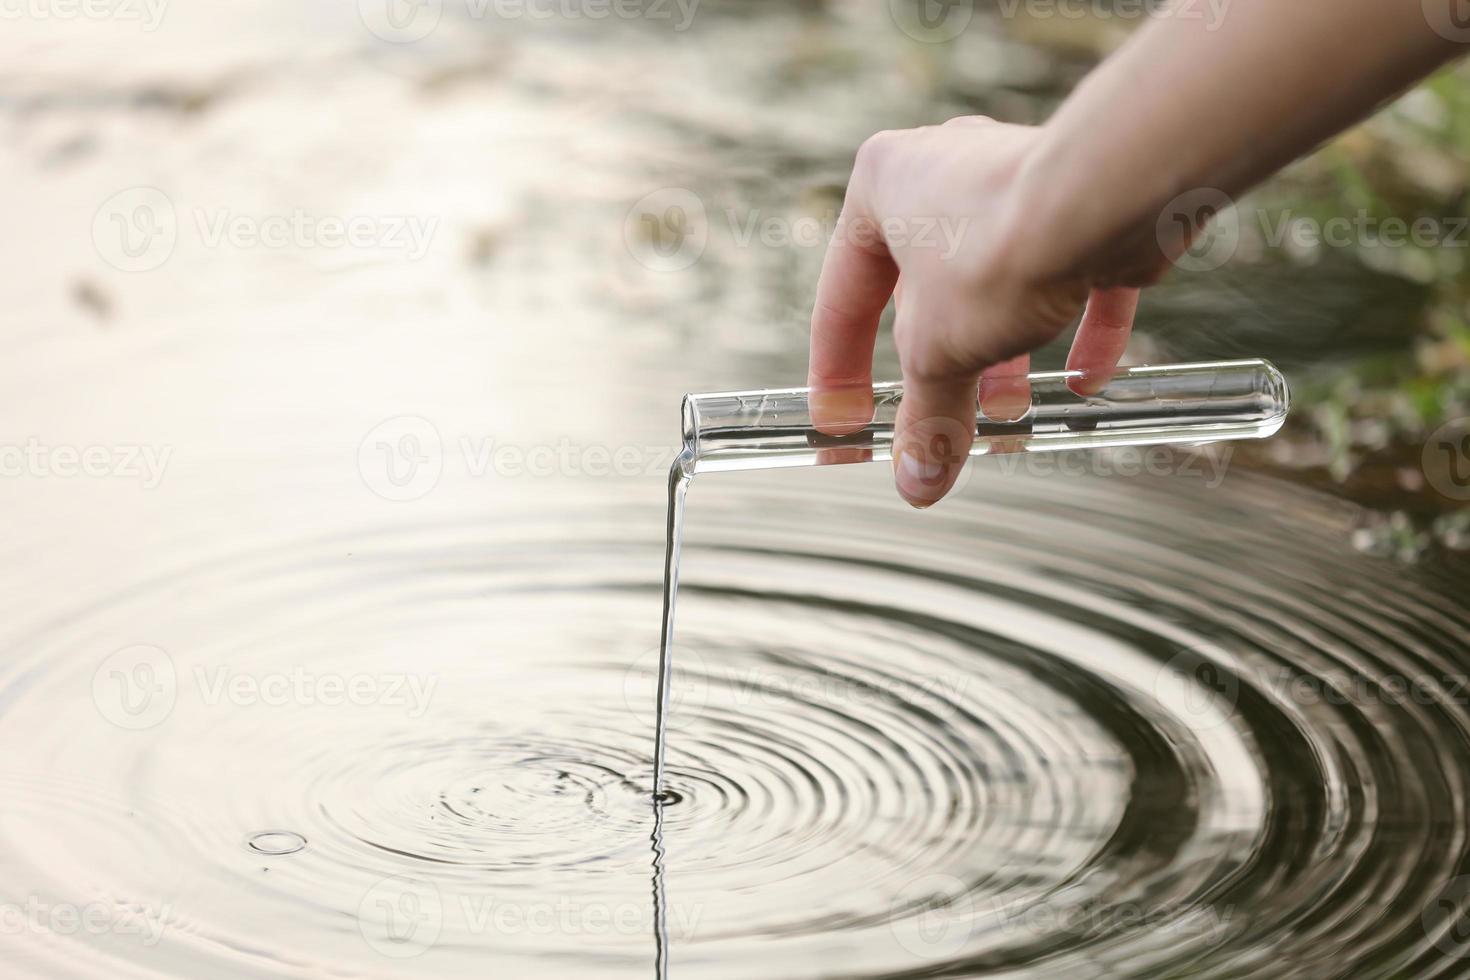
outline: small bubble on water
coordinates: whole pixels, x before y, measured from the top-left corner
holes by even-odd
[[[306,838],[296,832],[275,830],[258,833],[248,839],[248,846],[257,852],[272,855],[284,855],[294,853],[304,849],[307,844]]]

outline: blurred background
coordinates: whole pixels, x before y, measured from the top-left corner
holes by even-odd
[[[343,479],[342,495],[365,506],[349,462],[364,434],[383,419],[423,415],[451,440],[461,431],[528,442],[593,432],[609,417],[630,444],[669,442],[677,397],[686,390],[787,385],[801,380],[811,291],[856,145],[869,133],[975,113],[1035,123],[1138,24],[1148,5],[909,3],[537,0],[428,0],[238,7],[200,2],[27,0],[7,14],[4,83],[8,212],[18,233],[6,237],[10,431],[55,442],[146,443],[175,450],[158,495],[109,486],[106,506],[133,508],[244,465],[258,477],[220,487],[242,520],[277,501],[273,467],[294,453],[296,480]],[[1467,414],[1465,163],[1470,136],[1470,93],[1463,68],[1445,71],[1253,193],[1177,273],[1145,298],[1132,361],[1271,356],[1291,372],[1299,398],[1289,437],[1272,443],[1265,459],[1389,516],[1392,532],[1374,525],[1372,547],[1404,555],[1465,540],[1464,493],[1440,494],[1421,470],[1421,449],[1439,424]],[[27,481],[6,481],[18,517],[86,490],[54,480],[38,505]],[[884,374],[897,373],[888,344],[879,342]]]
[[[973,113],[1037,123],[1140,24],[1150,5],[908,0],[260,0],[15,0],[0,7],[4,214],[0,376],[0,617],[6,909],[97,901],[156,919],[162,943],[25,928],[0,935],[17,976],[456,976],[557,966],[591,975],[646,975],[668,953],[692,975],[1105,975],[1326,977],[1328,955],[1368,976],[1452,976],[1463,950],[1451,913],[1470,895],[1454,820],[1466,793],[1463,688],[1443,715],[1249,699],[1227,726],[1202,735],[1150,677],[1183,648],[1245,666],[1288,661],[1306,677],[1432,664],[1444,688],[1462,668],[1470,515],[1470,73],[1447,69],[1238,202],[1142,305],[1129,363],[1270,357],[1289,374],[1297,401],[1286,431],[1264,444],[1166,457],[1154,469],[1102,452],[1073,469],[981,461],[954,501],[915,515],[892,497],[885,466],[699,480],[690,499],[688,663],[749,663],[773,696],[704,710],[671,747],[675,787],[691,805],[670,810],[667,882],[653,871],[644,788],[651,745],[651,676],[666,484],[683,392],[801,384],[812,291],[857,145],[869,134]],[[1230,939],[1140,931],[1141,914],[1059,940],[1046,924],[936,947],[892,926],[944,892],[929,873],[988,901],[1023,885],[1092,902],[1125,894],[1139,911],[1223,909]],[[479,887],[635,910],[636,929],[594,942],[578,931],[476,930],[445,912],[435,940],[411,942],[365,909],[420,902],[425,878],[435,890]],[[416,666],[439,688],[432,712],[340,714],[299,693],[282,706],[217,694],[215,669],[254,665],[278,677],[308,668],[381,681]],[[870,709],[842,688],[843,743],[789,682],[792,670],[830,679],[878,662],[914,678],[979,651],[982,685],[952,699],[958,715]],[[664,885],[703,917],[684,933],[662,921]],[[975,576],[974,607],[934,597]],[[899,580],[893,568],[928,562],[948,570]],[[885,326],[877,375],[898,376]],[[1035,361],[1059,367],[1068,337]]]

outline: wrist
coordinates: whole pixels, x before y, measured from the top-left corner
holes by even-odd
[[[1014,175],[1001,223],[1008,272],[1021,282],[1037,286],[1054,282],[1067,276],[1074,261],[1073,246],[1069,239],[1067,212],[1073,208],[1066,196],[1066,187],[1054,165],[1055,157],[1047,131],[1043,128],[1020,162]]]
[[[1150,285],[1168,268],[1157,233],[1156,209],[1139,203],[1154,197],[1146,189],[1140,190],[1143,174],[1121,182],[1095,170],[1084,147],[1068,144],[1062,135],[1046,125],[1021,162],[1014,179],[1004,232],[1015,275],[1037,287],[1081,280],[1093,287]]]

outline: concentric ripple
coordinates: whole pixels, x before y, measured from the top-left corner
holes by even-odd
[[[652,508],[504,518],[321,539],[188,569],[50,625],[7,650],[0,682],[0,732],[25,749],[0,768],[1,898],[9,914],[0,943],[23,975],[156,976],[648,975],[666,938],[669,972],[684,976],[1452,977],[1470,970],[1465,934],[1470,723],[1464,567],[1399,567],[1350,553],[1343,532],[1353,515],[1260,477],[1198,499],[1141,481],[1077,484],[978,477],[967,499],[915,518],[845,474],[810,473],[780,481],[695,484],[691,499],[657,881],[651,780],[661,516]],[[54,929],[67,907],[90,913],[97,928]]]

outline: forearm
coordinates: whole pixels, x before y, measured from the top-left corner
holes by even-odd
[[[1420,0],[1232,0],[1217,25],[1208,18],[1160,14],[1086,80],[1052,117],[1022,173],[1020,197],[1029,216],[1018,219],[1017,247],[1040,277],[1086,271],[1104,279],[1138,278],[1138,269],[1163,258],[1153,231],[1163,209],[1180,194],[1205,187],[1235,195],[1309,150],[1463,50],[1430,27]]]

